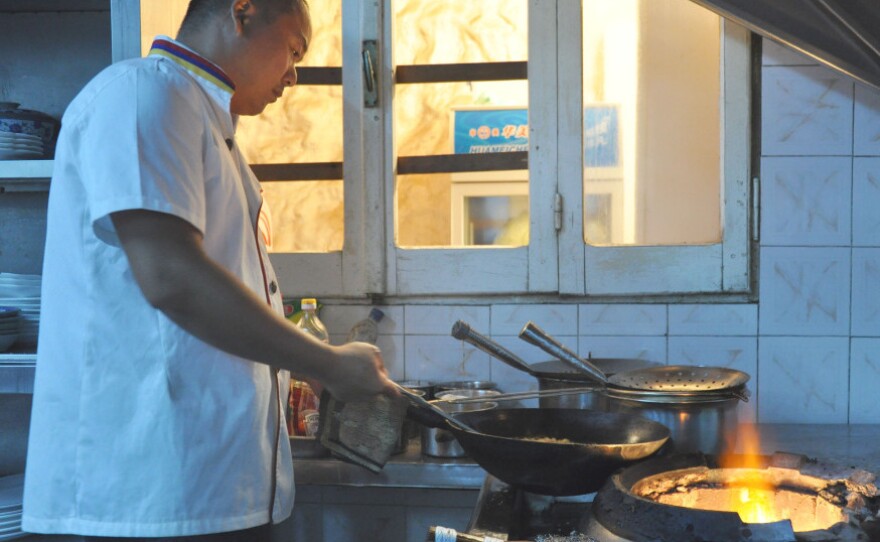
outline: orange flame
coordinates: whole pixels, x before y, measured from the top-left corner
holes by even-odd
[[[739,427],[738,438],[743,450],[744,460],[742,467],[755,470],[737,483],[738,491],[730,491],[730,509],[738,513],[742,521],[746,523],[766,523],[779,520],[778,513],[775,509],[774,487],[757,472],[761,469],[759,458],[760,452],[760,440],[755,426],[751,424],[744,424]]]

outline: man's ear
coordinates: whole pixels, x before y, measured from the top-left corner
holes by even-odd
[[[231,14],[235,27],[236,33],[240,35],[244,33],[245,26],[250,24],[254,16],[256,11],[253,4],[250,0],[234,0],[231,6]]]

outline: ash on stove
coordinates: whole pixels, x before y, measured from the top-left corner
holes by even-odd
[[[583,534],[575,532],[573,532],[566,536],[560,535],[539,535],[535,538],[535,542],[598,542],[593,538]]]

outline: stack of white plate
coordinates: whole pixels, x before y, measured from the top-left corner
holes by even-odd
[[[15,307],[0,306],[0,353],[5,352],[10,349],[17,340],[19,336],[20,322],[21,317],[19,308]]]
[[[27,134],[0,131],[0,160],[35,159],[45,158],[45,150],[43,142],[39,136]]]
[[[31,346],[36,345],[40,318],[41,275],[34,275],[7,273],[0,273],[0,305],[4,306],[19,307],[21,316],[19,331],[19,337],[16,344],[24,346]]]
[[[10,540],[26,536],[28,533],[21,532],[21,526],[24,474],[18,474],[0,477],[0,541]]]

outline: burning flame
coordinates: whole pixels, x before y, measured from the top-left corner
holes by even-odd
[[[767,523],[777,521],[781,519],[775,507],[774,486],[762,477],[760,473],[761,466],[759,461],[760,449],[759,445],[760,441],[755,426],[750,424],[744,424],[739,427],[738,438],[743,446],[744,462],[742,466],[746,469],[754,469],[737,482],[738,491],[731,491],[730,510],[737,512],[743,522],[748,523]]]

